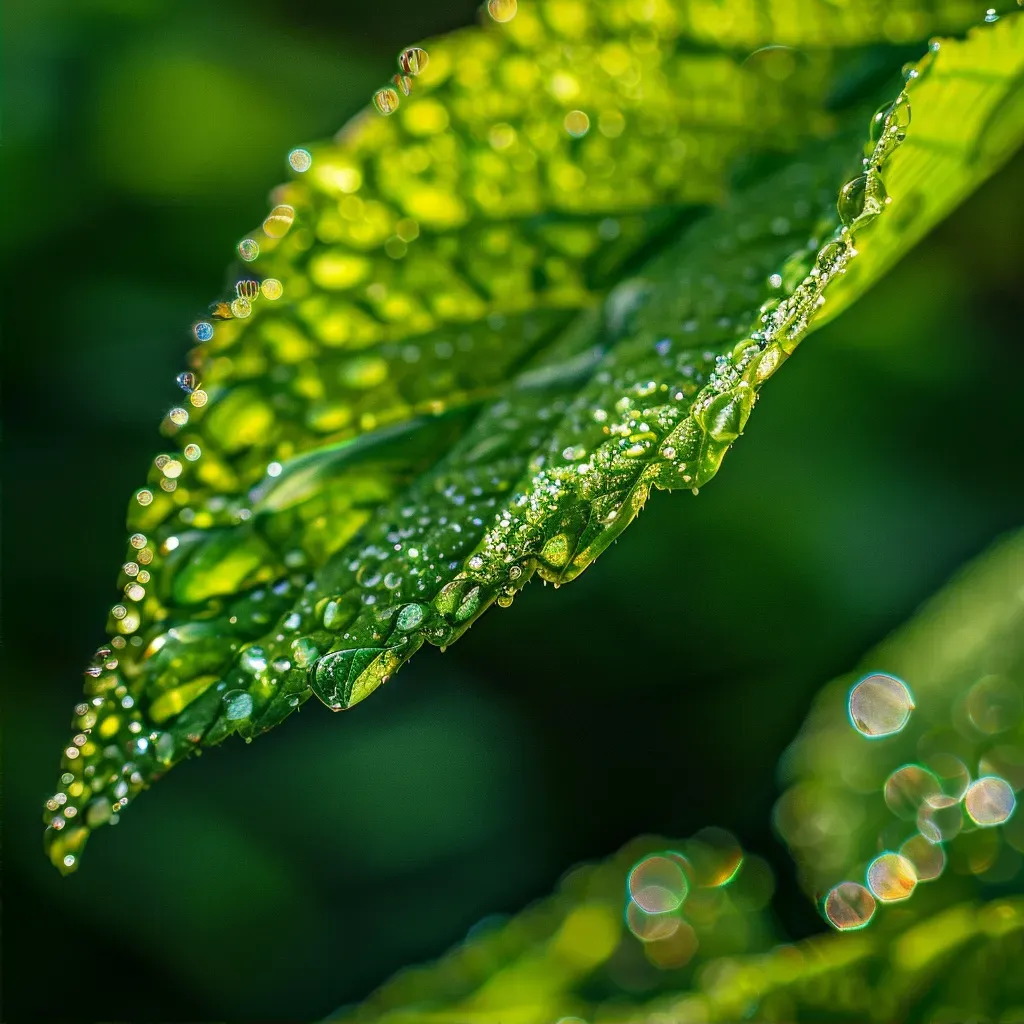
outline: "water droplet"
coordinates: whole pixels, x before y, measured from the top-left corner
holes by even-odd
[[[512,20],[516,15],[518,7],[517,0],[488,0],[487,5],[487,9],[488,13],[493,20],[499,23],[506,23]]]
[[[232,313],[236,318],[241,319],[247,318],[252,313],[252,306],[248,299],[242,298],[236,298],[231,302],[230,307]]]
[[[850,692],[848,707],[851,722],[863,735],[874,738],[887,736],[900,732],[906,725],[915,706],[910,692],[905,683],[893,676],[879,673],[869,675],[857,683]]]
[[[402,51],[398,58],[398,67],[404,74],[416,76],[422,73],[429,64],[429,55],[423,48],[415,47],[409,47]]]
[[[871,171],[860,175],[848,182],[842,187],[837,204],[837,209],[840,217],[846,227],[861,226],[869,222],[881,213],[887,200],[887,194],[881,178],[877,173]]]
[[[193,329],[195,336],[201,343],[209,340],[213,337],[214,329],[212,324],[204,321],[196,324]]]
[[[238,243],[237,250],[241,259],[247,262],[253,262],[258,256],[260,251],[258,243],[254,239],[246,238]]]
[[[309,151],[302,148],[297,148],[292,150],[288,155],[288,162],[292,169],[301,173],[307,171],[312,163],[312,156]]]
[[[829,922],[839,931],[862,929],[871,921],[876,909],[876,902],[871,893],[863,886],[854,882],[842,882],[829,891],[824,902],[824,913]]]
[[[190,461],[195,461],[200,458],[202,452],[198,444],[191,443],[186,445],[183,451],[183,454],[186,459]]]
[[[654,855],[641,860],[631,871],[628,878],[628,891],[633,901],[644,911],[650,914],[660,914],[677,910],[682,904],[688,892],[689,883],[678,861],[663,855]]]
[[[902,844],[899,851],[900,855],[904,857],[913,865],[918,881],[922,882],[936,879],[942,874],[946,861],[945,853],[941,844],[934,844],[921,834],[917,834]]]
[[[399,107],[399,97],[397,91],[389,86],[378,90],[373,94],[373,103],[379,113],[386,116],[391,114]]]
[[[395,623],[397,629],[402,632],[408,632],[416,628],[423,620],[428,610],[425,605],[413,603],[404,606],[400,608],[396,616]]]
[[[771,288],[778,289],[782,287],[783,281],[782,276],[778,273],[772,273],[768,279],[768,283]]]
[[[247,691],[236,689],[225,693],[222,698],[225,718],[229,721],[239,721],[249,718],[253,709],[253,698]]]
[[[401,74],[395,74],[391,80],[393,85],[405,96],[410,96],[412,85],[412,80],[409,76]]]
[[[999,16],[996,10],[990,7],[986,12],[984,16],[984,21],[989,24],[995,23],[999,20]]]
[[[175,407],[169,412],[168,417],[175,426],[184,426],[188,421],[188,414],[187,410],[181,407]]]
[[[913,62],[906,62],[901,69],[901,74],[905,81],[909,82],[919,77],[920,73]]]
[[[197,389],[190,394],[190,401],[193,406],[200,408],[206,405],[209,397],[206,391],[199,389]]]
[[[194,373],[187,371],[183,371],[177,375],[176,382],[183,391],[190,394],[195,390],[197,383],[197,378]]]
[[[875,858],[867,868],[866,879],[870,890],[877,899],[884,902],[894,902],[906,899],[912,894],[917,884],[917,877],[913,864],[905,857],[897,853],[887,852]]]
[[[272,209],[270,213],[263,222],[263,230],[270,238],[281,238],[290,230],[295,218],[295,209],[289,205],[278,205]]]
[[[980,827],[990,827],[1002,824],[1008,820],[1014,813],[1016,802],[1013,790],[1006,780],[995,776],[985,776],[977,780],[969,786],[964,796],[964,805],[968,814],[973,822]]]

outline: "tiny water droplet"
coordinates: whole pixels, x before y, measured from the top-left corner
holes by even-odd
[[[183,391],[190,394],[196,389],[197,383],[197,377],[193,372],[187,371],[183,371],[177,375],[176,382]]]
[[[409,76],[401,74],[395,74],[391,80],[393,85],[405,96],[410,96],[412,85],[412,80]]]
[[[273,301],[279,299],[283,293],[283,285],[277,278],[266,278],[261,285],[261,290],[264,297],[269,300]]]
[[[373,97],[373,103],[379,113],[386,116],[391,114],[399,107],[399,97],[397,91],[389,86],[376,91]]]
[[[244,690],[234,689],[224,694],[222,698],[224,709],[225,718],[230,721],[238,721],[246,719],[251,715],[253,708],[253,700],[250,694]]]
[[[996,10],[991,8],[986,11],[984,18],[984,22],[991,24],[996,22],[999,20],[999,16]]]
[[[214,330],[213,326],[208,322],[204,321],[196,324],[193,329],[195,336],[201,343],[209,340],[213,337]]]

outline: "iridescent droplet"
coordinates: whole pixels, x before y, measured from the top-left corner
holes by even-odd
[[[245,238],[238,243],[237,250],[241,259],[247,262],[252,262],[259,256],[259,244],[253,239],[249,238]]]
[[[199,459],[201,455],[201,451],[200,446],[194,443],[187,444],[183,450],[183,454],[186,459],[190,461],[195,461]]]
[[[876,901],[872,894],[863,886],[857,883],[847,881],[839,884],[831,889],[824,900],[823,910],[828,921],[838,930],[844,931],[862,929],[871,921],[876,909]]]
[[[667,856],[655,855],[646,858],[633,867],[628,878],[628,890],[633,901],[645,912],[651,914],[662,914],[678,909],[688,893],[688,881],[679,863]]]
[[[996,776],[985,776],[977,780],[969,786],[964,796],[964,806],[972,821],[980,827],[990,827],[1000,825],[1009,820],[1015,811],[1016,801],[1013,790],[1006,780]]]
[[[868,886],[875,897],[882,902],[894,902],[906,899],[912,894],[917,884],[917,877],[913,864],[905,856],[891,852],[886,852],[875,858],[868,867],[866,875]]]
[[[183,391],[190,394],[195,390],[197,383],[197,377],[193,372],[187,371],[183,371],[177,375],[176,382]]]
[[[389,86],[376,91],[373,97],[373,103],[379,113],[386,116],[391,114],[399,107],[399,99],[397,91]]]
[[[876,673],[865,677],[852,688],[849,696],[848,709],[851,722],[863,735],[874,738],[892,735],[901,731],[906,725],[915,704],[907,685],[897,678],[888,674]]]
[[[208,322],[203,321],[195,324],[193,329],[195,336],[201,343],[209,340],[213,337],[214,329],[212,325]]]
[[[398,66],[404,74],[416,76],[422,73],[429,64],[429,55],[423,48],[415,47],[409,47],[402,51],[398,58]]]
[[[312,156],[307,149],[297,148],[291,151],[288,155],[288,162],[292,169],[300,173],[307,171],[312,163]]]

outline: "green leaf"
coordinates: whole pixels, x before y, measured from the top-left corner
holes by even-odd
[[[938,27],[963,27],[968,9],[960,3],[848,6],[779,0],[754,17],[718,1],[667,6],[523,4],[513,22],[460,32],[429,46],[430,63],[393,117],[359,116],[332,143],[311,146],[312,164],[274,192],[268,220],[239,245],[238,288],[199,326],[189,401],[169,413],[163,426],[172,441],[129,506],[131,538],[109,624],[112,639],[90,666],[57,792],[47,805],[48,844],[55,865],[71,871],[91,828],[110,820],[169,766],[237,731],[247,739],[279,723],[313,693],[332,709],[348,708],[380,686],[425,642],[445,647],[494,602],[505,606],[535,573],[557,585],[572,580],[620,534],[654,488],[701,488],[742,432],[760,389],[817,321],[821,305],[877,238],[871,263],[839,300],[847,303],[881,273],[905,236],[879,233],[900,212],[899,193],[887,213],[882,175],[910,182],[926,162],[940,200],[914,206],[918,234],[1011,152],[1022,126],[994,112],[1015,93],[1024,48],[1019,14],[942,46],[911,86],[915,117],[949,134],[951,155],[934,164],[929,147],[900,147],[908,113],[906,96],[871,121],[879,134],[862,168],[863,129],[881,77],[895,70],[904,53],[881,45],[841,50],[844,44],[912,39]],[[976,117],[944,122],[968,100]]]
[[[934,848],[946,863],[938,877],[919,880],[909,899],[888,907],[880,900],[866,927],[781,945],[768,910],[773,878],[765,862],[747,854],[723,831],[710,828],[683,842],[649,837],[638,838],[605,862],[572,868],[554,895],[508,920],[486,918],[436,964],[400,972],[357,1007],[342,1008],[331,1020],[418,1024],[432,1022],[541,1024],[562,1018],[616,1022],[774,1020],[1009,1020],[1024,997],[1024,978],[1010,967],[1024,944],[1024,897],[999,898],[1024,870],[1024,816],[1018,812],[1000,827],[969,827]],[[863,881],[869,859],[915,835],[915,826],[897,818],[881,796],[886,776],[905,762],[922,761],[953,782],[952,757],[963,758],[973,778],[1003,776],[1019,791],[1024,785],[1024,544],[1023,531],[996,544],[940,593],[916,617],[865,658],[857,671],[826,686],[782,765],[794,782],[777,807],[776,822],[798,859],[805,886],[817,896],[842,879]],[[868,671],[894,672],[912,685],[916,705],[904,730],[886,739],[868,739],[854,728],[846,711],[851,683]],[[667,857],[680,866],[686,881],[673,887],[671,876],[649,867]],[[661,913],[641,914],[645,886],[655,883]]]
[[[798,862],[802,886],[816,898],[847,878],[861,882],[868,863],[882,850],[898,850],[919,831],[926,792],[921,786],[935,780],[935,791],[959,798],[970,780],[988,777],[1005,778],[1018,792],[1024,785],[1024,604],[1020,600],[1024,569],[1024,532],[1009,537],[969,567],[959,579],[927,604],[916,618],[868,654],[857,668],[828,685],[819,695],[810,716],[782,762],[790,785],[776,808],[776,824]],[[1016,874],[1024,848],[1024,815],[1016,812],[1003,827],[975,827],[966,811],[956,806],[939,848],[955,872],[921,885],[911,902],[946,903],[967,893],[985,892]],[[904,729],[880,739],[868,739],[851,726],[846,705],[850,691],[859,678],[882,671],[906,682],[916,704]],[[907,764],[918,778],[907,776],[888,781]]]

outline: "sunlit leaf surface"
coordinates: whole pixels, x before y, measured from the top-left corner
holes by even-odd
[[[880,225],[906,217],[915,238],[998,165],[1020,140],[1021,17],[1013,14],[929,55],[905,95],[890,86],[903,51],[838,47],[904,41],[971,20],[964,4],[838,5],[779,1],[746,17],[743,4],[520,4],[515,19],[428,44],[429,61],[394,115],[366,113],[328,143],[291,153],[292,178],[274,192],[267,221],[240,242],[230,290],[194,328],[199,344],[164,426],[169,442],[129,506],[130,539],[109,624],[111,639],[92,662],[47,818],[50,855],[61,870],[73,870],[90,830],[115,818],[137,792],[198,747],[272,728],[312,694],[333,710],[350,707],[376,689],[423,644],[449,645],[493,602],[506,606],[535,573],[557,584],[573,579],[628,526],[653,488],[697,490],[710,480],[746,423],[759,391],[814,323],[833,283],[858,264],[854,243],[873,254],[841,301],[861,293],[908,242]],[[935,202],[885,192],[891,166],[893,180],[935,191]],[[887,95],[889,100],[864,143],[868,114]],[[929,128],[925,145],[909,148],[918,118]]]

